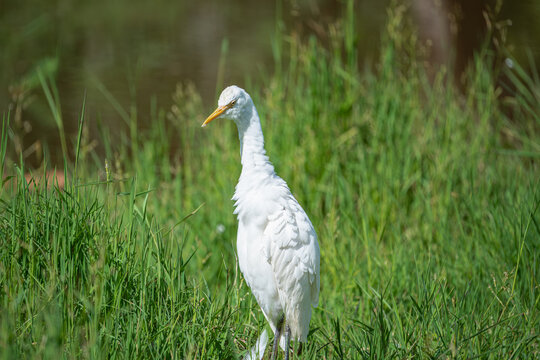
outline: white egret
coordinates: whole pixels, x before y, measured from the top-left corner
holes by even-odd
[[[238,129],[240,141],[242,171],[233,198],[238,219],[237,250],[239,266],[247,283],[261,308],[275,335],[272,351],[272,359],[276,358],[278,343],[285,352],[285,360],[289,357],[290,338],[303,342],[307,341],[312,306],[317,307],[320,287],[320,253],[316,233],[310,220],[289,189],[285,181],[276,174],[264,148],[264,140],[259,116],[251,98],[246,91],[236,86],[229,86],[221,93],[218,103],[218,108],[202,123],[203,127],[218,117],[234,120]],[[268,340],[268,336],[265,329],[245,359],[262,359]],[[284,330],[286,338],[279,340]]]

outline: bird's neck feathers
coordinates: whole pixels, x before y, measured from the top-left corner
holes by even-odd
[[[250,114],[246,114],[245,121],[238,121],[236,124],[238,128],[240,142],[240,146],[242,169],[242,173],[254,171],[260,171],[272,173],[275,171],[271,164],[264,148],[264,139],[259,117],[255,107],[252,107],[252,110]]]

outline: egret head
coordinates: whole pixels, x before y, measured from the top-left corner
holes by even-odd
[[[249,120],[253,105],[251,98],[247,92],[238,86],[233,85],[224,89],[219,97],[217,109],[206,119],[202,125],[203,127],[216,118],[224,118],[233,120],[238,123],[239,122]]]

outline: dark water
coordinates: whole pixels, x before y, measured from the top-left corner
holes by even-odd
[[[342,1],[232,1],[98,0],[92,1],[58,0],[54,1],[30,0],[26,1],[0,1],[0,112],[12,108],[12,127],[18,139],[17,151],[23,151],[30,163],[39,164],[41,147],[48,145],[54,158],[59,147],[58,132],[45,99],[36,70],[40,66],[45,77],[50,76],[57,85],[67,135],[75,134],[83,96],[87,94],[88,120],[92,122],[98,117],[114,129],[123,123],[110,101],[95,85],[100,83],[123,108],[129,109],[130,104],[136,104],[139,122],[143,127],[147,126],[152,100],[159,107],[168,108],[177,83],[193,83],[202,96],[205,106],[212,108],[220,83],[246,85],[246,79],[257,79],[273,68],[272,41],[276,32],[276,19],[282,20],[287,30],[305,36],[313,35],[324,41],[328,25],[343,15],[344,5]],[[523,55],[526,49],[532,49],[532,55],[539,59],[540,21],[539,0],[528,0],[517,2],[507,1],[501,18],[512,18],[509,36],[516,45],[516,53]],[[362,58],[375,59],[387,13],[388,1],[365,0],[355,2],[355,9],[359,52]],[[464,1],[442,1],[449,8],[459,7],[468,23],[462,27],[471,33],[462,38],[476,39],[482,31],[481,10],[468,9]],[[218,71],[220,59],[223,65],[223,78],[219,80]],[[415,5],[422,10],[425,6],[423,0],[416,0]],[[428,34],[434,31],[430,25],[423,31]],[[467,14],[476,11],[476,17]]]

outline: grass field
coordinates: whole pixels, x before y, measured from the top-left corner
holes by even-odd
[[[279,33],[274,38],[275,71],[261,82],[244,84],[259,110],[270,158],[310,217],[318,233],[321,250],[321,298],[311,323],[311,332],[301,357],[307,359],[538,359],[540,355],[540,209],[540,82],[536,75],[528,76],[517,63],[509,69],[502,60],[507,56],[487,49],[478,52],[463,79],[463,92],[446,79],[453,77],[442,69],[430,83],[417,53],[416,39],[404,22],[402,7],[392,9],[376,66],[360,70],[356,56],[352,10],[330,33],[330,44],[325,48],[312,38],[303,40]],[[2,186],[0,198],[0,357],[7,359],[30,358],[147,358],[226,359],[239,358],[267,324],[239,271],[235,259],[236,222],[230,201],[240,170],[238,136],[233,123],[217,120],[204,130],[199,127],[208,112],[193,86],[179,84],[171,109],[155,109],[150,119],[137,119],[136,107],[118,110],[126,121],[126,135],[113,136],[105,126],[100,127],[104,153],[89,150],[85,129],[91,120],[82,117],[77,141],[65,140],[66,165],[57,171],[67,174],[65,186],[27,185],[25,163],[11,154],[10,113],[3,116],[0,152]],[[53,80],[40,77],[62,135],[63,126]],[[150,121],[149,131],[138,131],[137,122]],[[115,105],[114,98],[104,90],[105,97]],[[38,178],[45,170],[32,172]]]

